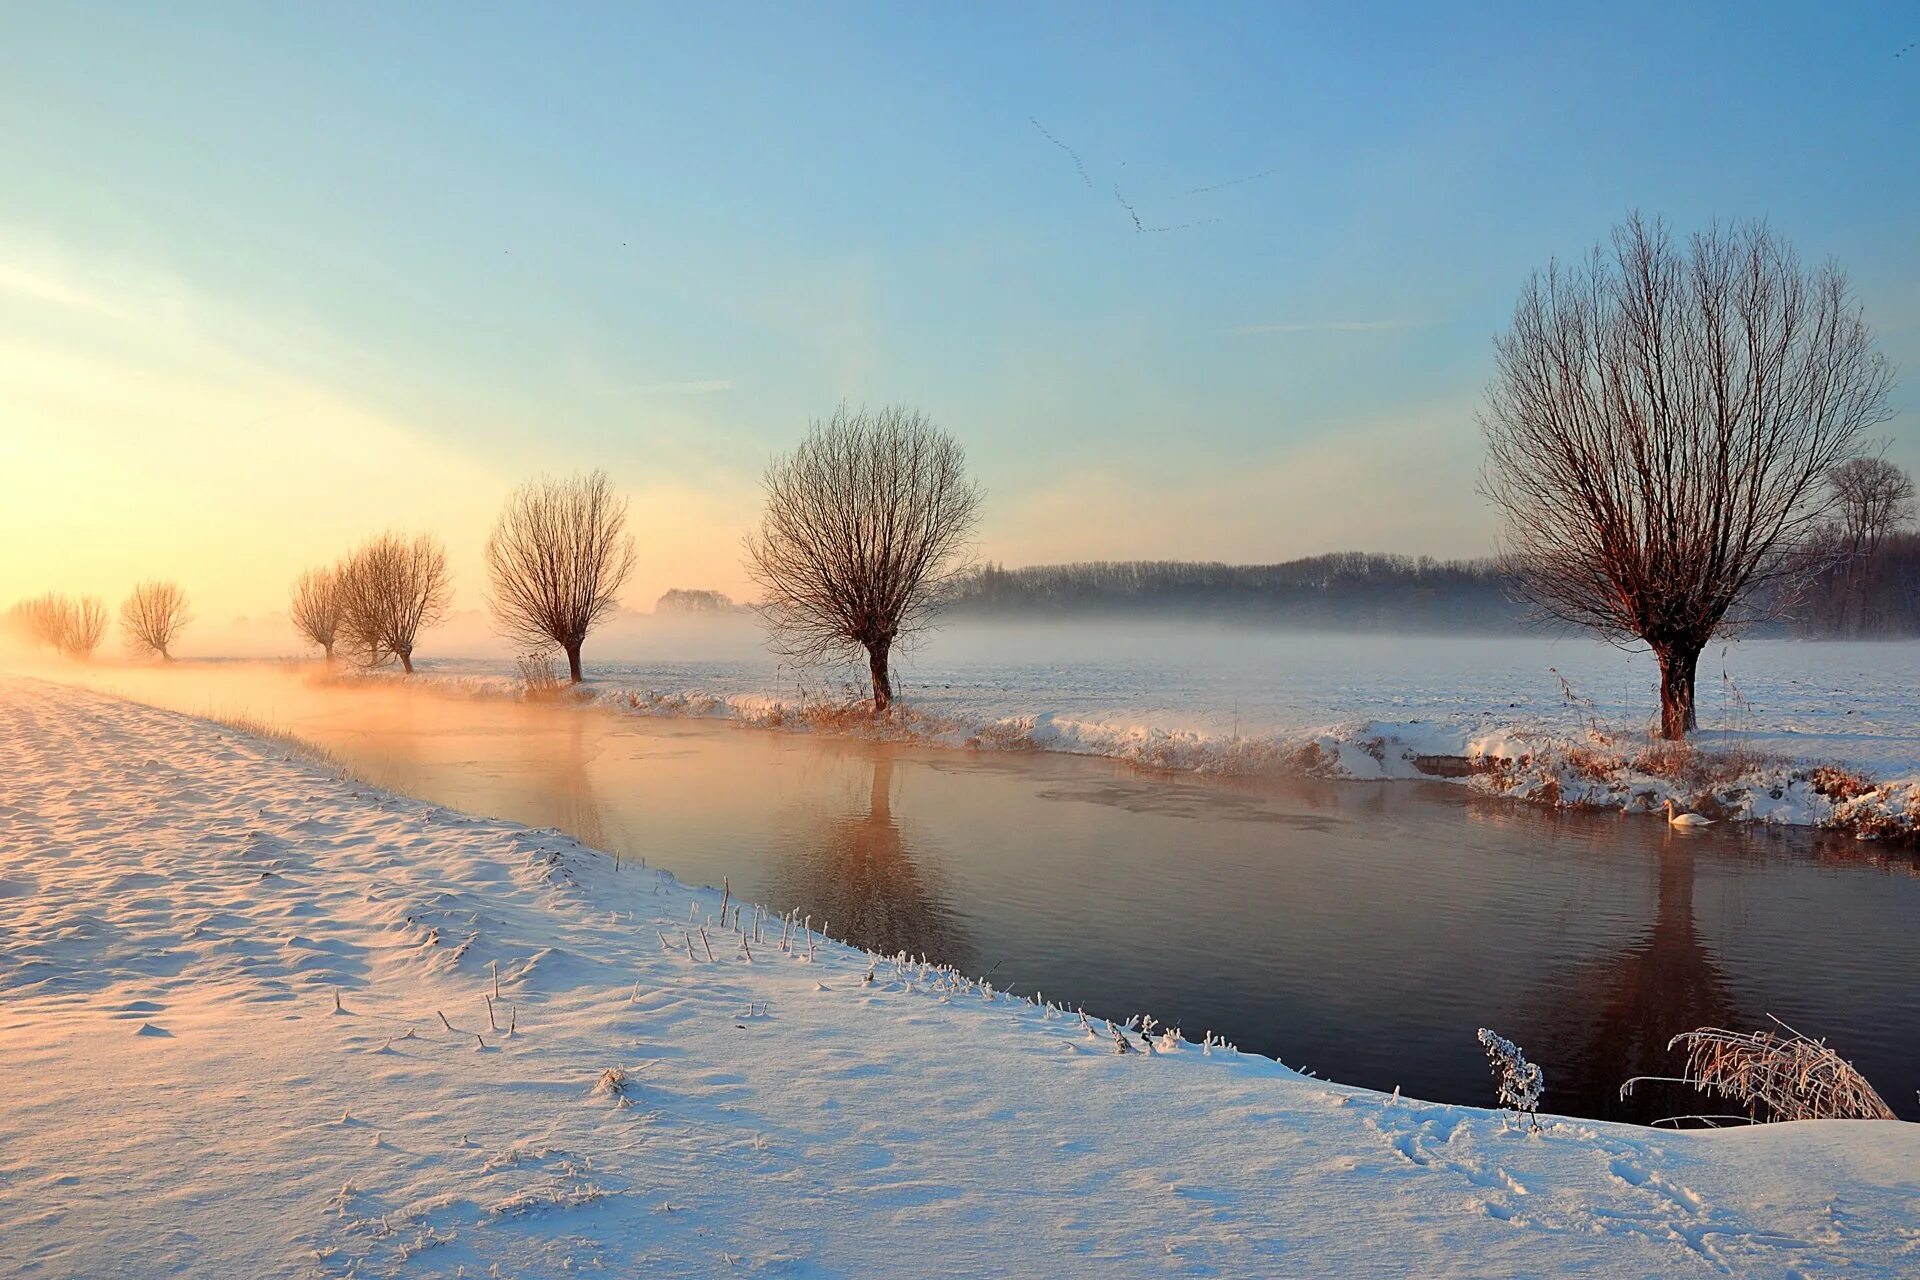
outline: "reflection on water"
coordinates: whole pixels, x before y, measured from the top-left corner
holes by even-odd
[[[802,833],[785,849],[774,852],[773,898],[806,906],[832,935],[887,955],[904,951],[974,972],[974,955],[935,881],[941,864],[926,840],[917,841],[911,850],[892,806],[895,760],[883,751],[868,763],[864,801],[856,796],[845,809],[817,818],[799,817],[794,825]]]
[[[1669,1037],[1699,1024],[1758,1027],[1769,1013],[1829,1040],[1865,1072],[1899,1113],[1913,1116],[1920,1057],[1920,880],[1911,855],[1815,835],[1719,828],[1689,837],[1655,820],[1576,814],[1474,799],[1447,784],[1213,783],[1146,775],[1109,761],[1040,754],[976,754],[827,739],[690,720],[653,720],[561,707],[310,684],[294,669],[181,663],[170,669],[102,668],[92,681],[181,711],[250,713],[328,748],[374,783],[456,808],[569,831],[588,843],[710,885],[728,878],[737,896],[808,914],[859,946],[924,954],[1105,1017],[1148,1012],[1197,1039],[1206,1031],[1332,1079],[1447,1101],[1488,1103],[1492,1085],[1473,1031],[1487,1025],[1516,1040],[1547,1072],[1547,1106],[1559,1112],[1639,1120],[1718,1107],[1673,1089],[1616,1097],[1628,1075],[1672,1073]]]
[[[1623,1101],[1616,1092],[1623,1079],[1634,1076],[1671,1076],[1679,1073],[1682,1056],[1666,1048],[1675,1032],[1703,1026],[1740,1027],[1760,1024],[1765,1013],[1739,1009],[1728,982],[1701,937],[1694,915],[1696,837],[1669,832],[1655,855],[1657,883],[1653,920],[1646,932],[1617,953],[1593,958],[1569,970],[1556,988],[1580,995],[1576,1004],[1562,1000],[1540,1011],[1543,1034],[1537,1052],[1559,1065],[1555,1085],[1569,1096],[1581,1099],[1585,1115],[1630,1120],[1647,1114],[1680,1115],[1725,1109],[1681,1086],[1652,1082],[1636,1085],[1636,1097]]]

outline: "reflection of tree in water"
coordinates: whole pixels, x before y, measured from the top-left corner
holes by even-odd
[[[904,951],[971,971],[973,953],[925,868],[914,861],[892,809],[893,760],[881,750],[873,756],[865,810],[830,818],[810,837],[795,842],[781,857],[775,871],[775,900],[813,914],[816,926],[824,921],[836,937],[887,955]]]
[[[542,814],[541,823],[568,832],[590,848],[609,849],[603,814],[592,785],[590,763],[594,753],[587,750],[585,717],[569,715],[556,717],[561,723],[555,735],[558,740],[555,750],[532,753],[522,776],[530,786],[529,793],[538,798]]]
[[[1704,1104],[1698,1095],[1678,1085],[1641,1085],[1628,1100],[1618,1097],[1619,1086],[1632,1075],[1674,1075],[1681,1060],[1666,1049],[1672,1036],[1700,1026],[1741,1026],[1741,1018],[1725,978],[1699,936],[1694,917],[1695,853],[1684,836],[1670,838],[1660,853],[1656,909],[1652,928],[1623,953],[1575,969],[1565,980],[1549,983],[1555,1007],[1539,1020],[1541,1041],[1536,1059],[1545,1066],[1548,1090],[1543,1108],[1608,1119],[1640,1121],[1695,1112]]]

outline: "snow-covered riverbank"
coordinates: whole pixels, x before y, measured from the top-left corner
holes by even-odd
[[[935,637],[902,681],[904,711],[879,727],[838,710],[852,692],[827,677],[802,685],[737,652],[708,660],[596,665],[579,698],[626,713],[726,718],[753,725],[875,734],[958,747],[1052,751],[1112,757],[1163,770],[1236,773],[1280,771],[1369,780],[1450,775],[1491,794],[1547,803],[1658,812],[1667,800],[1717,819],[1835,828],[1856,834],[1910,838],[1920,826],[1920,643],[1824,643],[1760,640],[1722,646],[1702,660],[1702,728],[1692,753],[1676,754],[1647,735],[1656,677],[1651,658],[1578,638],[1351,636],[1165,629],[1098,635],[1087,629],[1023,631],[972,628]],[[509,662],[431,662],[417,681],[452,691],[519,697],[527,687]],[[1031,661],[1009,662],[1003,653],[1030,653]],[[1088,655],[1082,662],[1064,656],[1075,645]]]
[[[0,681],[0,1271],[25,1275],[553,1275],[571,1273],[852,1275],[933,1274],[1904,1274],[1920,1256],[1920,1126],[1841,1122],[1686,1135],[1557,1120],[1533,1136],[1486,1112],[1426,1105],[1304,1078],[1267,1061],[1171,1039],[1123,1057],[1103,1028],[911,969],[900,971],[833,943],[782,950],[776,921],[754,943],[719,923],[721,896],[597,854],[566,839],[370,791],[264,741],[169,713],[35,681]]]

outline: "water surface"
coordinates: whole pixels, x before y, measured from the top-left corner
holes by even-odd
[[[1633,1120],[1722,1108],[1661,1087],[1621,1102],[1616,1089],[1629,1075],[1672,1071],[1666,1040],[1691,1026],[1761,1027],[1769,1014],[1829,1040],[1862,1068],[1901,1115],[1920,1117],[1920,880],[1912,855],[1817,834],[1722,827],[1684,835],[1653,819],[1566,813],[1480,798],[1447,783],[1198,782],[1092,758],[917,748],[540,704],[313,684],[297,669],[223,663],[101,670],[89,682],[181,711],[250,714],[328,749],[376,785],[466,811],[567,831],[589,844],[776,907],[810,913],[837,937],[885,952],[907,950],[1107,1018],[1150,1012],[1197,1041],[1206,1031],[1337,1081],[1486,1106],[1492,1086],[1474,1030],[1487,1025],[1518,1042],[1545,1069],[1549,1110]]]

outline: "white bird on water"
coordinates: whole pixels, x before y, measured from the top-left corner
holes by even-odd
[[[1664,802],[1669,826],[1687,829],[1703,827],[1713,825],[1713,821],[1695,813],[1676,813],[1673,802],[1671,797]]]

